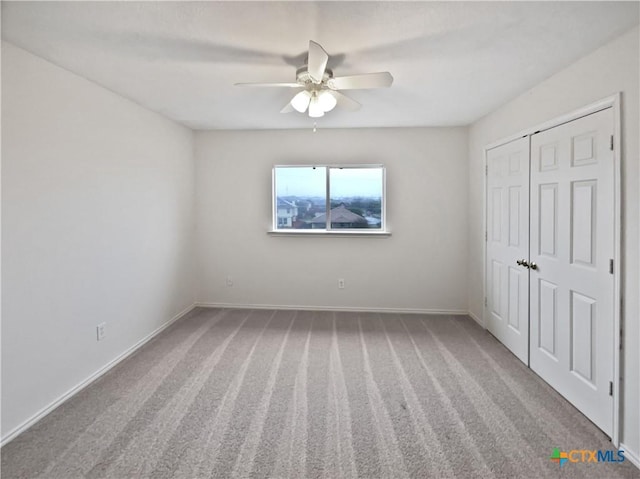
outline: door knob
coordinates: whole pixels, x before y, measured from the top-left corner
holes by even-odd
[[[536,263],[534,262],[533,262],[529,264],[528,267],[533,270],[537,270],[538,268]]]
[[[520,259],[522,260],[517,260],[516,263],[521,266],[526,267],[528,268],[529,266],[526,260],[524,259]]]

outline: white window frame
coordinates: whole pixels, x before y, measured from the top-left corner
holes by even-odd
[[[267,232],[272,235],[329,236],[372,236],[383,237],[392,235],[387,229],[386,193],[386,167],[381,164],[279,164],[272,167],[272,214],[271,229]],[[368,168],[378,168],[382,170],[381,228],[331,228],[330,213],[331,206],[330,189],[330,173],[331,169],[365,169]],[[326,198],[325,211],[327,218],[325,229],[278,229],[276,185],[276,170],[279,168],[297,168],[311,168],[318,167],[326,169],[326,178],[325,182],[326,190],[325,194]]]

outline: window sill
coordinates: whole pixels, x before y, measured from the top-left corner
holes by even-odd
[[[368,232],[349,230],[351,231],[337,231],[315,230],[317,231],[309,230],[271,230],[266,233],[271,236],[302,236],[347,237],[367,237],[386,238],[391,236],[391,232],[387,231],[368,231]]]

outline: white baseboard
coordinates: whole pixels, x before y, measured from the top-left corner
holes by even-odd
[[[50,404],[39,411],[31,417],[5,435],[0,441],[0,448],[24,431],[46,416],[63,403],[91,384],[147,343],[176,321],[182,318],[191,312],[197,305],[194,303],[179,313],[119,355],[80,383],[73,387]]]
[[[450,310],[428,309],[400,308],[387,308],[379,307],[375,308],[367,307],[343,307],[321,306],[285,305],[261,304],[249,304],[197,302],[195,306],[206,308],[254,309],[289,310],[324,311],[361,312],[388,313],[425,314],[460,315],[469,315],[468,310]]]
[[[619,449],[624,451],[624,455],[625,459],[630,461],[633,464],[639,469],[640,469],[640,455],[636,452],[632,451],[629,449],[622,443],[620,443]]]
[[[486,329],[483,320],[470,311],[467,314],[473,319],[484,329]]]

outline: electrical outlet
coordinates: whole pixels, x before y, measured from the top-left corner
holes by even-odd
[[[233,285],[233,279],[231,275],[228,275],[226,279],[226,286],[228,287],[232,287]]]
[[[344,289],[345,287],[345,280],[343,278],[339,278],[341,279],[338,279],[338,288],[340,289]]]
[[[103,340],[106,334],[106,323],[104,322],[96,326],[97,337],[97,341],[99,341]]]

